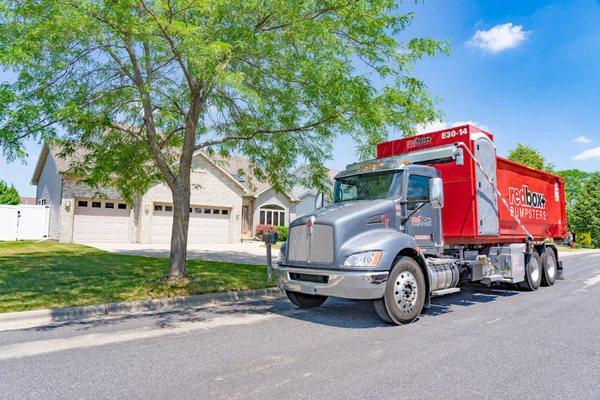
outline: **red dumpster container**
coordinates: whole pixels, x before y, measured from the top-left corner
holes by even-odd
[[[511,243],[524,242],[528,233],[536,241],[565,238],[567,229],[563,178],[557,175],[533,169],[498,156],[493,141],[493,135],[472,125],[464,125],[411,137],[384,142],[377,145],[377,158],[396,156],[422,150],[451,145],[457,143],[463,150],[463,163],[433,161],[428,164],[439,170],[444,183],[445,206],[442,210],[442,219],[445,244],[449,245]],[[494,191],[492,183],[498,188],[501,197]],[[521,221],[523,227],[517,222],[517,218]]]

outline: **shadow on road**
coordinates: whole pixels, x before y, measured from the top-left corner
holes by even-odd
[[[386,324],[379,319],[373,309],[372,301],[347,300],[339,299],[329,299],[321,307],[313,309],[299,309],[295,312],[286,312],[281,314],[287,317],[318,324],[351,329],[364,329],[382,327],[393,327],[393,325]],[[461,307],[467,307],[483,303],[488,303],[502,298],[515,296],[520,293],[510,287],[502,286],[495,288],[476,286],[462,287],[460,292],[454,294],[433,298],[431,307],[423,311],[420,318],[424,316],[436,316],[459,311]]]
[[[373,309],[372,301],[341,299],[330,298],[320,308],[306,309],[296,308],[285,297],[269,300],[252,301],[232,304],[217,304],[195,308],[182,308],[177,310],[161,311],[137,315],[113,315],[108,317],[87,320],[71,321],[57,321],[53,324],[40,327],[23,329],[22,331],[50,331],[62,328],[70,328],[80,332],[95,330],[122,328],[135,328],[141,326],[151,326],[161,328],[167,328],[183,323],[204,322],[224,316],[241,316],[253,314],[276,314],[286,318],[317,324],[340,328],[353,329],[363,329],[387,327],[394,327],[381,321],[377,316]],[[432,299],[432,305],[429,309],[425,309],[421,317],[433,317],[454,312],[460,312],[461,308],[494,301],[507,297],[512,297],[520,293],[505,287],[495,289],[476,286],[469,286],[464,288],[458,293]]]
[[[504,297],[511,297],[519,294],[519,292],[507,286],[499,286],[495,288],[490,288],[482,286],[467,286],[461,288],[461,291],[455,294],[433,298],[432,303],[430,308],[424,310],[423,314],[432,316],[444,314],[452,312],[458,307],[466,307],[481,303],[488,303]]]

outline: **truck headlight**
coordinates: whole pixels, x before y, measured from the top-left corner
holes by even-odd
[[[382,251],[369,251],[353,254],[347,257],[344,262],[344,266],[349,267],[374,267],[378,265],[381,259]]]

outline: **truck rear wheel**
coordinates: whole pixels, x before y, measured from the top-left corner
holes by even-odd
[[[426,287],[424,275],[420,267],[416,261],[409,257],[401,257],[395,264],[389,276],[384,296],[383,298],[375,301],[374,306],[376,312],[383,321],[397,325],[410,323],[415,320],[422,311],[426,295]]]
[[[307,294],[288,291],[286,289],[286,294],[289,300],[295,305],[302,308],[308,308],[317,307],[323,304],[327,300],[327,296],[311,295]]]
[[[551,247],[547,247],[542,255],[542,265],[543,269],[542,280],[542,285],[546,286],[550,286],[555,283],[557,268],[557,264],[556,255],[554,251]]]
[[[537,252],[534,251],[526,256],[525,276],[525,280],[517,284],[518,287],[523,290],[533,291],[538,289],[541,283],[542,275],[542,264],[541,259]]]

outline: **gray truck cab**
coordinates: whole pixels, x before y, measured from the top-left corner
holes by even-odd
[[[512,284],[524,290],[535,291],[543,280],[549,286],[562,277],[562,267],[554,247],[545,241],[533,242],[530,235],[514,242],[496,242],[491,240],[445,246],[442,227],[443,185],[438,170],[426,164],[453,162],[461,166],[464,162],[463,149],[474,160],[481,178],[478,191],[484,204],[477,206],[497,224],[491,226],[490,234],[498,234],[497,203],[488,199],[501,195],[487,171],[484,157],[479,159],[459,143],[413,152],[406,154],[352,164],[335,177],[334,202],[326,207],[319,205],[313,213],[302,216],[290,224],[287,242],[283,245],[275,272],[278,286],[284,290],[291,302],[300,307],[315,307],[321,305],[329,296],[354,299],[371,299],[378,316],[385,321],[396,324],[412,322],[429,303],[431,297],[458,292],[459,284],[473,282],[489,285],[500,283]],[[516,216],[515,221],[522,225]]]
[[[429,298],[431,275],[425,260],[426,255],[440,255],[443,251],[443,243],[440,208],[443,204],[442,182],[437,170],[429,166],[413,164],[400,160],[385,165],[377,160],[352,165],[336,176],[332,204],[317,209],[313,213],[299,217],[290,224],[287,242],[282,247],[276,269],[277,282],[294,304],[303,307],[313,307],[322,304],[329,296],[354,299],[382,300],[386,294],[386,287],[393,269],[400,262],[404,263],[403,276],[392,276],[398,289],[395,293],[403,310],[395,310],[398,318],[383,309],[379,316],[392,322],[404,322],[415,318]]]

